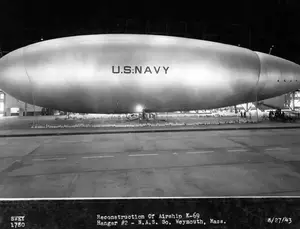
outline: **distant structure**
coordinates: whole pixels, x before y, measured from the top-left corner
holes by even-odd
[[[34,109],[35,111],[35,115],[41,115],[42,107],[35,106],[35,109],[33,105],[27,104],[15,98],[4,92],[0,89],[0,116],[34,116]]]

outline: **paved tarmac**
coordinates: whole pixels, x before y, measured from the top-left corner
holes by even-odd
[[[0,198],[98,197],[147,197],[238,196],[254,196],[258,195],[269,196],[287,196],[300,195],[300,129],[258,129],[254,130],[226,130],[136,133],[100,134],[56,136],[22,137],[0,137]]]

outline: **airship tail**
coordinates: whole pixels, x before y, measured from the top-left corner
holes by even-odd
[[[258,96],[258,100],[262,100],[282,95],[296,90],[300,88],[300,66],[292,62],[278,57],[263,53],[256,52],[260,61],[260,71],[258,85],[257,90]]]

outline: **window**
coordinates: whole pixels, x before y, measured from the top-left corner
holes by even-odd
[[[4,93],[0,93],[0,99],[4,99]]]

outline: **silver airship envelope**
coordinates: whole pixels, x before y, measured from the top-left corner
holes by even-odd
[[[10,53],[0,59],[0,88],[9,94],[20,100],[43,107],[83,113],[115,113],[136,112],[136,106],[155,111],[170,111],[207,109],[227,106],[274,97],[298,89],[300,81],[300,68],[296,64],[281,58],[239,47],[218,43],[193,39],[154,35],[112,34],[67,37],[44,41],[21,48]]]

